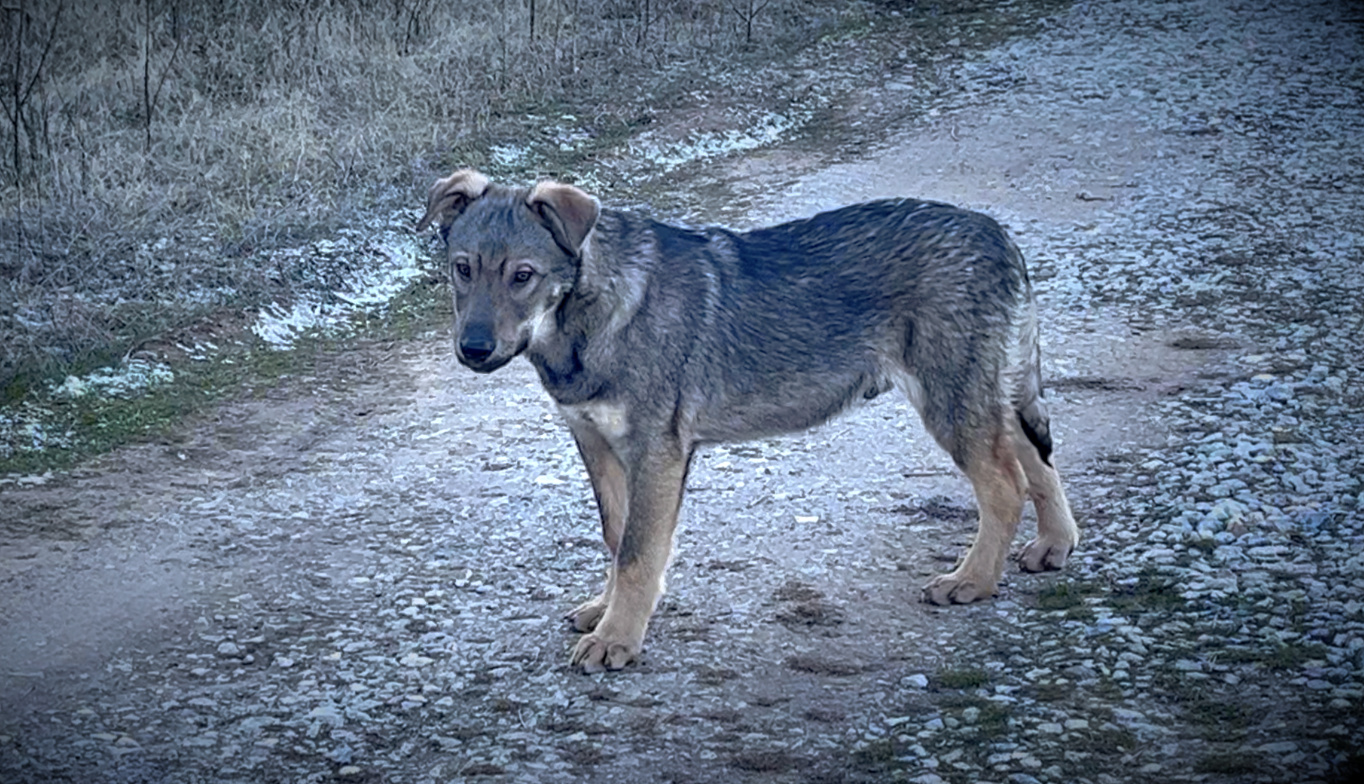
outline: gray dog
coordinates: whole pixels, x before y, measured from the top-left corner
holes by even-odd
[[[561,410],[582,454],[601,512],[603,535],[613,561],[602,593],[567,615],[581,636],[571,658],[587,672],[622,668],[637,656],[663,584],[690,459],[699,445],[801,430],[821,423],[858,401],[898,387],[917,409],[927,429],[971,480],[979,508],[979,532],[960,565],[924,586],[923,599],[936,604],[967,603],[994,595],[1027,498],[1036,505],[1039,536],[1023,548],[1018,560],[1028,572],[1061,568],[1079,539],[1052,455],[1049,419],[1042,397],[1036,309],[1022,256],[997,223],[983,215],[938,203],[899,199],[855,205],[782,225],[741,233],[720,228],[684,229],[601,207],[596,199],[573,186],[545,181],[528,190],[496,186],[476,171],[460,170],[434,184],[419,231],[436,221],[446,245],[455,303],[455,348],[459,362],[478,372],[491,372],[524,353]]]

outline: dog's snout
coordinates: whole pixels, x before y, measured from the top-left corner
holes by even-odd
[[[490,344],[483,344],[473,345],[465,343],[461,345],[461,349],[464,356],[468,359],[475,362],[480,362],[486,360],[493,352],[493,346]]]
[[[492,355],[497,346],[490,327],[483,325],[473,324],[466,329],[459,342],[459,348],[462,355],[468,360],[474,362],[482,362]]]

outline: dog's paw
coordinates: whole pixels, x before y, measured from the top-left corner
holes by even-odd
[[[563,617],[569,622],[573,630],[579,632],[591,632],[596,628],[605,613],[608,603],[607,597],[603,594],[581,604]]]
[[[1050,542],[1042,538],[1038,538],[1031,541],[1024,546],[1019,555],[1018,561],[1022,570],[1029,572],[1038,572],[1062,569],[1074,547],[1074,542]]]
[[[570,659],[571,665],[581,667],[584,673],[590,674],[610,670],[620,670],[636,658],[640,650],[640,645],[635,643],[610,640],[596,634],[585,634],[577,643]]]
[[[922,601],[938,605],[967,604],[994,596],[998,590],[994,581],[988,582],[955,572],[938,576],[929,581],[922,590]]]

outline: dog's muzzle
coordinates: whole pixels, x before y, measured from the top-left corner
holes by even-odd
[[[491,327],[476,325],[469,325],[456,343],[454,354],[463,366],[481,374],[489,374],[511,361],[516,353],[498,352],[498,343],[492,335]]]
[[[470,324],[460,336],[457,346],[459,358],[462,363],[474,370],[485,372],[490,371],[500,366],[501,362],[488,362],[497,349],[497,344],[490,327],[478,324]]]

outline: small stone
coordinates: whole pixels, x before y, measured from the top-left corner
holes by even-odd
[[[241,654],[241,649],[233,642],[227,641],[220,644],[217,649],[217,653],[221,656],[228,657],[239,657]]]
[[[404,666],[413,668],[425,666],[435,661],[428,657],[422,656],[414,652],[411,652],[404,656],[399,663]]]

